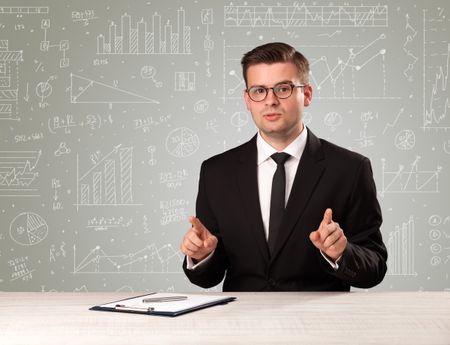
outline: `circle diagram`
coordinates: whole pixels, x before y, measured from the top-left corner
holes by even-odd
[[[398,149],[403,150],[411,150],[415,145],[415,135],[413,131],[409,130],[402,130],[396,135],[395,140],[395,144]]]
[[[185,127],[181,127],[173,130],[169,133],[166,139],[166,148],[169,154],[175,157],[180,158],[184,158],[190,156],[195,153],[198,149],[200,145],[199,139],[196,133],[190,129]]]
[[[46,238],[48,234],[48,226],[46,222],[42,217],[37,214],[30,212],[23,212],[14,218],[10,225],[10,235],[13,240],[20,245],[29,246],[38,244]]]

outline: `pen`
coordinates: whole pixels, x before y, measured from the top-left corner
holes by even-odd
[[[189,297],[185,296],[168,296],[166,297],[159,297],[149,298],[145,298],[141,301],[144,303],[151,303],[168,302],[185,300]]]
[[[115,309],[119,311],[132,311],[139,312],[150,313],[155,309],[151,307],[147,308],[141,308],[137,307],[129,306],[124,305],[116,304]]]

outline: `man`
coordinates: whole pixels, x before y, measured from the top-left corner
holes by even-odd
[[[387,253],[380,231],[382,220],[370,163],[367,158],[318,138],[303,125],[303,111],[312,101],[312,87],[308,84],[309,64],[303,55],[285,43],[270,43],[258,47],[245,54],[241,62],[246,86],[244,93],[245,102],[259,131],[249,142],[207,160],[202,163],[196,207],[197,216],[189,219],[192,226],[184,236],[180,249],[187,256],[182,266],[190,282],[205,288],[210,288],[220,283],[225,276],[223,291],[348,291],[351,287],[370,288],[381,282],[386,272]]]

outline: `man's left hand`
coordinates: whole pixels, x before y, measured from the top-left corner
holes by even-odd
[[[343,232],[338,223],[334,222],[332,219],[332,210],[329,208],[325,211],[323,219],[318,229],[310,233],[310,239],[315,246],[320,250],[328,257],[335,262],[342,254],[346,247],[347,243],[347,239]]]

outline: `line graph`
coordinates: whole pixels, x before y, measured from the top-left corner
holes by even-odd
[[[388,83],[388,74],[386,58],[388,52],[385,47],[386,35],[381,34],[364,45],[316,45],[312,46],[304,45],[304,49],[310,49],[314,52],[309,59],[311,71],[310,76],[310,83],[313,87],[316,99],[349,100],[392,100],[401,99],[390,91]],[[251,45],[227,44],[224,39],[223,71],[224,75],[223,90],[223,100],[242,99],[242,90],[246,87],[240,71],[239,61],[244,52],[252,49]]]
[[[450,98],[448,81],[450,61],[450,44],[446,30],[449,24],[449,20],[445,16],[441,10],[436,16],[428,17],[428,11],[424,9],[423,12],[423,109],[423,130],[444,130],[446,131],[450,129]],[[446,39],[442,41],[442,34]]]
[[[76,245],[73,246],[74,254],[74,265],[73,274],[102,274],[106,273],[115,274],[127,274],[131,273],[135,274],[156,273],[181,273],[181,264],[184,257],[179,251],[175,250],[171,244],[166,244],[159,247],[154,244],[151,244],[135,252],[130,253],[113,255],[109,254],[99,246],[95,247],[77,263],[77,250]]]
[[[35,197],[40,195],[36,194],[38,190],[33,187],[39,175],[39,173],[35,170],[43,151],[0,151],[0,197],[19,197]]]
[[[442,171],[442,166],[437,166],[436,170],[420,170],[419,167],[420,156],[416,156],[415,160],[411,164],[409,170],[406,170],[404,165],[399,165],[398,169],[394,171],[388,171],[386,168],[386,160],[382,158],[382,177],[381,196],[383,196],[387,193],[439,193],[439,176]]]
[[[366,6],[335,6],[331,5],[327,6],[309,6],[304,3],[295,3],[291,6],[283,6],[279,4],[276,6],[233,6],[235,5],[224,6],[224,27],[280,27],[284,28],[293,27],[388,27],[388,9],[387,5]]]

